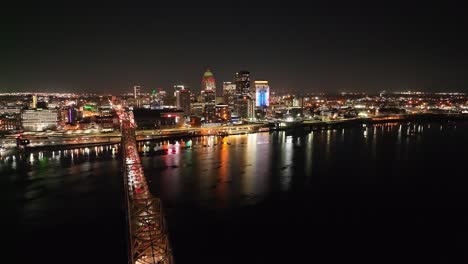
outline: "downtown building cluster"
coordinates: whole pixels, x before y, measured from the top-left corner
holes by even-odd
[[[200,91],[196,92],[185,85],[174,85],[171,92],[153,90],[151,93],[141,93],[141,86],[135,86],[133,93],[133,100],[126,100],[126,106],[132,108],[137,119],[141,112],[150,113],[150,109],[156,115],[157,111],[170,111],[170,116],[177,116],[177,120],[183,120],[191,126],[213,126],[229,124],[238,124],[256,119],[257,118],[265,118],[269,104],[270,90],[268,81],[262,80],[254,81],[252,86],[251,84],[250,72],[246,71],[240,71],[235,74],[233,81],[226,81],[222,83],[222,89],[217,86],[215,77],[211,70],[207,69],[202,76]]]
[[[158,129],[192,127],[205,127],[254,123],[280,123],[312,121],[325,121],[355,118],[369,118],[390,115],[428,113],[445,114],[443,113],[468,114],[468,97],[462,93],[430,93],[406,91],[402,92],[382,92],[372,95],[364,93],[345,93],[333,94],[315,93],[293,94],[279,94],[271,91],[268,80],[251,80],[250,71],[240,71],[234,74],[232,80],[223,82],[218,86],[213,72],[208,69],[203,73],[200,88],[193,89],[185,85],[174,85],[167,90],[159,89],[149,89],[136,85],[129,93],[121,95],[74,94],[66,93],[8,93],[0,94],[0,133],[19,131],[97,131],[106,132],[118,130],[120,126],[117,111],[124,109],[132,110],[139,129]]]

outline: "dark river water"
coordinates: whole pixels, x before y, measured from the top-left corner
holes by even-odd
[[[468,123],[426,123],[422,124],[388,124],[300,134],[283,132],[251,134],[221,138],[211,137],[195,138],[189,141],[143,142],[139,146],[142,153],[142,160],[152,193],[163,199],[176,263],[468,263],[468,191]],[[69,150],[36,152],[7,157],[3,155],[0,161],[0,197],[2,230],[2,260],[12,260],[7,263],[126,263],[126,229],[119,145]]]

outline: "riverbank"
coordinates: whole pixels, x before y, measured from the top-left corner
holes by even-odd
[[[360,118],[336,120],[325,121],[307,120],[300,122],[281,123],[257,124],[246,125],[237,127],[217,127],[202,129],[193,129],[175,130],[171,129],[165,130],[160,130],[156,133],[149,131],[137,131],[137,141],[141,142],[144,141],[181,140],[206,136],[228,136],[263,132],[284,131],[296,131],[305,132],[336,129],[364,125],[369,125],[383,123],[426,122],[449,122],[468,121],[468,114],[439,114],[425,113],[423,114],[414,114],[392,115],[367,118]],[[26,150],[57,150],[120,144],[120,137],[110,137],[105,140],[80,143],[63,143],[47,144],[47,142],[40,145],[31,145],[26,147]]]

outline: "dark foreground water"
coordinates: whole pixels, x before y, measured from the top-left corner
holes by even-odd
[[[290,134],[283,132],[253,134],[223,138],[205,137],[186,142],[141,143],[142,159],[153,193],[162,198],[165,204],[176,263],[457,263],[466,263],[468,259],[468,217],[467,206],[468,123],[433,123],[417,125],[392,124],[304,134]],[[125,226],[118,146],[65,151],[39,152],[16,158],[2,158],[0,165],[0,191],[3,234],[1,239],[7,242],[2,248],[2,259],[11,258],[14,263],[126,263]]]

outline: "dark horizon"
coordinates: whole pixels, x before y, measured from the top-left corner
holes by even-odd
[[[311,8],[211,8],[113,7],[89,9],[79,8],[41,7],[6,8],[1,19],[4,34],[0,46],[2,50],[0,92],[75,92],[118,93],[130,92],[133,85],[141,85],[144,93],[156,88],[166,89],[175,84],[185,84],[195,91],[199,91],[204,70],[208,67],[214,72],[218,89],[224,81],[233,81],[235,72],[242,70],[250,70],[252,79],[268,79],[273,92],[358,92],[375,93],[382,90],[393,91],[414,90],[432,92],[468,92],[468,40],[463,27],[467,19],[463,16],[462,9],[455,6],[437,6],[410,4],[401,5],[395,4],[377,7],[369,3],[361,2],[354,6],[315,6]]]

